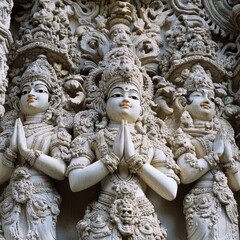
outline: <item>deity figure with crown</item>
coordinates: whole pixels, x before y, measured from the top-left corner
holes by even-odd
[[[240,169],[239,150],[236,145],[234,138],[234,133],[232,128],[228,122],[220,116],[221,100],[215,97],[215,87],[210,72],[206,71],[200,64],[196,64],[190,69],[184,69],[180,77],[184,80],[183,87],[187,90],[186,99],[186,105],[180,119],[180,128],[176,129],[174,140],[174,152],[177,163],[181,169],[180,174],[180,179],[183,184],[187,184],[194,183],[192,190],[185,196],[184,203],[184,212],[186,220],[187,236],[188,240],[239,240],[238,217],[237,205],[232,191],[238,191],[240,188]]]
[[[62,101],[62,91],[58,83],[56,74],[52,66],[48,62],[45,56],[42,55],[35,61],[28,65],[22,76],[17,78],[21,80],[15,85],[14,90],[15,96],[11,97],[20,103],[19,109],[15,109],[6,113],[2,120],[2,125],[6,127],[0,136],[1,140],[0,165],[0,183],[9,182],[1,197],[0,206],[1,223],[5,240],[24,240],[28,239],[37,240],[52,240],[56,239],[56,223],[59,212],[60,197],[54,187],[51,179],[63,180],[66,169],[66,164],[64,160],[64,152],[71,142],[71,138],[63,125],[59,124],[60,113],[56,115],[55,108],[60,112]]]
[[[91,72],[85,86],[88,93],[86,101],[89,109],[78,113],[75,118],[75,127],[74,131],[77,137],[73,140],[71,150],[73,157],[67,171],[71,189],[75,192],[83,190],[101,182],[101,192],[98,200],[88,205],[83,219],[79,221],[77,227],[80,239],[85,240],[102,239],[106,240],[115,239],[143,240],[148,239],[166,239],[166,231],[158,219],[153,206],[145,194],[148,185],[151,188],[164,198],[171,201],[176,197],[177,187],[179,180],[177,176],[178,168],[174,161],[172,152],[166,145],[168,135],[165,123],[156,118],[150,108],[153,88],[151,81],[134,54],[127,47],[119,47],[111,50],[105,57],[99,68]]]

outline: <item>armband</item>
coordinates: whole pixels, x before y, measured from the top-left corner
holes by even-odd
[[[14,168],[15,163],[17,158],[17,154],[9,148],[8,147],[3,155],[3,159],[2,161],[3,165],[7,166],[11,168]]]

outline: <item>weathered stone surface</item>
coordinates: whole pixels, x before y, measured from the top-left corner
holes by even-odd
[[[94,1],[74,0],[1,0],[0,5],[0,125],[1,129],[0,158],[0,180],[2,188],[0,210],[2,239],[45,239],[79,239],[104,239],[148,239],[165,239],[167,233],[157,221],[157,217],[167,230],[168,240],[199,239],[239,239],[236,203],[240,203],[239,182],[240,110],[240,61],[239,26],[240,0],[168,0],[100,0]],[[200,221],[198,232],[194,232],[194,225]],[[232,190],[236,192],[234,201]],[[52,185],[53,180],[57,188]],[[204,238],[201,234],[209,236]]]

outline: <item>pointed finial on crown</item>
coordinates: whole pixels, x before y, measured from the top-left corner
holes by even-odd
[[[213,82],[211,78],[211,74],[209,71],[205,71],[203,67],[199,64],[196,64],[192,66],[191,71],[188,69],[183,70],[181,76],[184,81],[183,86],[186,89],[190,91],[195,91],[195,90],[204,88],[214,90],[214,87]]]

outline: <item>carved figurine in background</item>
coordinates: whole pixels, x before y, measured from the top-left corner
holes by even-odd
[[[60,197],[54,188],[50,179],[63,180],[66,169],[66,164],[62,157],[64,149],[70,145],[71,138],[63,127],[53,121],[53,117],[58,118],[54,113],[54,109],[61,107],[61,90],[57,83],[57,79],[53,69],[43,56],[30,64],[22,76],[20,86],[20,118],[16,120],[12,135],[10,135],[9,146],[5,149],[1,149],[0,168],[0,183],[10,180],[9,184],[3,192],[0,205],[1,221],[5,239],[8,240],[22,240],[31,239],[52,240],[56,239],[56,224],[59,211]],[[4,131],[1,136],[4,137]]]
[[[84,218],[77,225],[79,239],[85,240],[90,239],[130,239],[134,240],[147,239],[166,239],[166,230],[161,225],[158,219],[153,206],[144,194],[148,185],[166,200],[173,200],[176,195],[178,178],[176,174],[178,167],[174,162],[172,153],[166,145],[165,124],[155,119],[150,109],[152,90],[151,80],[141,71],[137,61],[128,49],[117,49],[109,52],[101,66],[102,76],[98,88],[95,84],[95,76],[99,69],[91,75],[87,86],[89,106],[90,110],[78,113],[80,122],[76,122],[79,135],[72,141],[72,153],[74,157],[71,161],[67,171],[71,188],[75,192],[83,190],[101,182],[101,193],[97,201],[88,205]]]
[[[174,143],[175,156],[181,169],[180,175],[181,181],[183,184],[195,183],[193,188],[185,198],[184,203],[184,212],[186,219],[187,232],[189,240],[239,240],[237,206],[232,191],[238,191],[240,188],[240,180],[239,151],[235,143],[233,129],[227,121],[218,116],[219,99],[215,98],[215,88],[210,75],[199,65],[194,65],[191,71],[184,71],[183,75],[185,79],[184,88],[187,89],[186,107],[181,117],[181,123],[180,127],[176,132]]]
[[[11,0],[2,0],[0,3],[0,27],[2,27],[2,25],[5,29],[9,29],[10,25],[10,22],[11,18],[10,18],[12,7],[13,9],[13,1]]]

